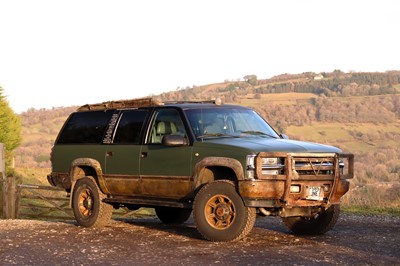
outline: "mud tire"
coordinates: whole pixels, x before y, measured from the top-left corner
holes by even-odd
[[[226,180],[219,180],[207,184],[200,189],[195,198],[194,203],[193,216],[197,229],[204,238],[211,241],[227,242],[240,240],[246,236],[253,228],[256,218],[256,209],[246,207],[242,199],[237,192],[233,182]]]
[[[112,215],[113,209],[112,205],[103,202],[103,200],[106,196],[100,190],[96,182],[93,177],[87,176],[77,181],[74,187],[72,197],[72,207],[75,218],[79,225],[85,227],[102,227],[108,224],[110,220]]]
[[[290,217],[282,218],[282,220],[287,227],[294,233],[300,235],[320,235],[325,233],[333,228],[337,221],[339,217],[340,211],[340,205],[333,205],[312,218],[298,217]]]

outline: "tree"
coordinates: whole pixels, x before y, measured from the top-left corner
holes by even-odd
[[[254,86],[257,84],[257,76],[255,75],[247,75],[242,78],[247,81],[250,84]]]
[[[9,169],[13,156],[13,150],[18,147],[21,143],[22,139],[21,132],[21,126],[20,117],[10,108],[5,96],[3,95],[4,91],[2,87],[0,87],[0,143],[4,143],[6,152],[5,156],[6,162],[6,169]]]

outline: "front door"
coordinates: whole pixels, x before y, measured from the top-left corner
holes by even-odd
[[[142,147],[140,154],[141,193],[146,196],[179,199],[187,195],[192,190],[190,177],[191,169],[192,146],[166,146],[162,144],[162,140],[165,135],[177,135],[187,137],[186,130],[179,113],[176,109],[170,108],[164,108],[155,111],[154,116],[146,142]]]

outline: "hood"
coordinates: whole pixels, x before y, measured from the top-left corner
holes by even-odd
[[[252,151],[257,152],[291,152],[295,153],[308,152],[316,152],[339,153],[342,151],[338,148],[333,146],[310,142],[301,141],[284,139],[266,138],[261,137],[235,138],[225,138],[215,138],[204,140],[204,142],[216,144],[220,144],[226,146],[225,148],[229,149],[228,145],[234,148],[245,148]]]

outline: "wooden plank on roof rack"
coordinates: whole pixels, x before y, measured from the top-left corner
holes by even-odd
[[[198,104],[203,104],[208,103],[215,104],[216,102],[216,100],[200,100],[198,101],[165,101],[164,104],[193,104],[191,103]]]
[[[152,106],[157,106],[162,105],[162,102],[161,102],[156,99],[150,97],[148,98],[131,99],[127,100],[111,101],[99,103],[92,104],[88,104],[81,106],[76,110],[78,111],[82,111],[103,110],[111,109],[126,108],[134,108]]]

